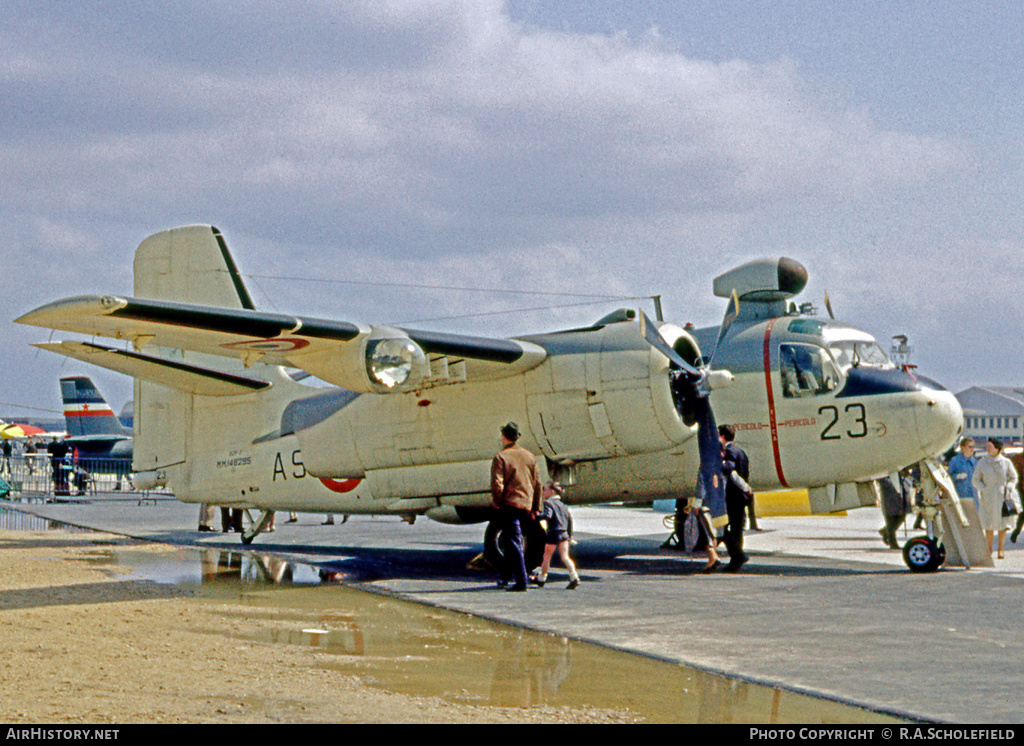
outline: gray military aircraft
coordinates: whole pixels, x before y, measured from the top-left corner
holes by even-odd
[[[188,226],[159,233],[143,241],[134,255],[134,295],[77,296],[47,304],[20,317],[18,323],[130,342],[133,349],[78,340],[36,345],[135,377],[135,469],[140,486],[167,485],[182,501],[263,510],[242,540],[252,542],[274,510],[419,516],[450,523],[490,520],[489,467],[500,425],[511,419],[521,423],[523,445],[540,455],[542,476],[563,482],[568,504],[648,501],[700,494],[718,525],[726,521],[716,422],[731,423],[751,460],[754,489],[808,488],[813,512],[829,512],[875,502],[873,482],[914,463],[935,459],[956,442],[964,420],[954,396],[937,384],[891,363],[871,335],[842,323],[801,314],[789,301],[806,286],[807,272],[798,262],[783,258],[751,262],[715,278],[714,293],[729,300],[724,323],[701,331],[655,322],[639,311],[619,309],[587,327],[508,339],[493,339],[256,311],[221,233],[211,226]],[[287,368],[303,370],[335,386],[312,389],[288,375]]]

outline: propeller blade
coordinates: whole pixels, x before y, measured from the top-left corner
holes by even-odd
[[[825,307],[831,319],[835,320],[835,317],[830,301],[827,291],[825,291],[824,296],[824,301]]]
[[[656,349],[666,356],[677,370],[684,371],[688,377],[696,381],[702,377],[701,373],[695,368],[684,360],[663,338],[655,325],[642,310],[640,314],[641,332],[645,339]]]
[[[716,423],[709,399],[705,396],[697,398],[694,403],[694,412],[696,416],[698,429],[698,446],[700,461],[698,490],[702,497],[704,506],[708,508],[713,526],[717,528],[725,525],[728,521],[725,498],[725,481],[722,462],[721,447]]]
[[[716,422],[709,400],[710,389],[708,372],[698,370],[689,364],[664,340],[651,320],[641,311],[640,318],[644,338],[669,359],[675,369],[670,372],[670,381],[677,408],[685,420],[684,410],[689,408],[698,426],[698,448],[700,463],[698,479],[698,493],[710,513],[713,526],[720,527],[728,521],[725,503],[725,489],[720,444]]]
[[[739,299],[735,287],[732,292],[730,303],[726,311],[714,351],[709,359],[709,366],[714,359],[721,344],[731,326],[738,316],[739,306]]]

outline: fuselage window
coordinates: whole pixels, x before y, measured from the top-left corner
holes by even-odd
[[[838,374],[830,358],[824,349],[812,345],[802,344],[782,344],[780,348],[780,369],[784,396],[792,398],[814,396],[824,394],[834,389],[839,381]]]

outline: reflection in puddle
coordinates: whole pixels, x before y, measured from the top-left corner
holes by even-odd
[[[88,530],[86,529],[79,529],[28,513],[0,509],[0,530],[33,531],[45,531],[56,530],[65,531]]]
[[[549,634],[542,633],[340,585],[346,576],[338,571],[245,551],[187,548],[106,538],[76,558],[102,568],[117,578],[147,580],[195,590],[201,603],[209,604],[220,621],[208,634],[246,645],[286,645],[310,649],[309,666],[356,676],[365,684],[400,694],[437,697],[449,703],[506,707],[542,706],[612,712],[618,720],[685,723],[889,723],[895,719],[856,707],[729,678]],[[0,510],[0,528],[37,531],[70,528],[38,517]]]
[[[216,604],[223,625],[207,632],[241,643],[299,646],[314,649],[311,665],[357,676],[367,685],[403,694],[438,697],[453,703],[514,707],[547,706],[615,710],[625,719],[650,722],[749,723],[855,723],[891,721],[887,716],[838,703],[732,679],[581,642],[338,585],[331,574],[314,567],[247,552],[187,549],[154,545],[96,548],[94,556],[109,563],[117,575],[195,587],[206,603]]]

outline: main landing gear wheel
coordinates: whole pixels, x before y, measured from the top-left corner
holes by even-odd
[[[545,541],[545,534],[538,524],[532,522],[527,526],[523,526],[524,532],[524,551],[526,568],[528,572],[540,566],[543,560],[543,553]],[[492,520],[487,525],[484,538],[484,558],[493,568],[500,568],[504,560],[504,553],[500,542],[501,530],[497,520]]]
[[[906,541],[903,550],[904,561],[912,572],[934,572],[943,564],[946,558],[945,548],[937,543],[934,539],[926,536],[919,536]]]

